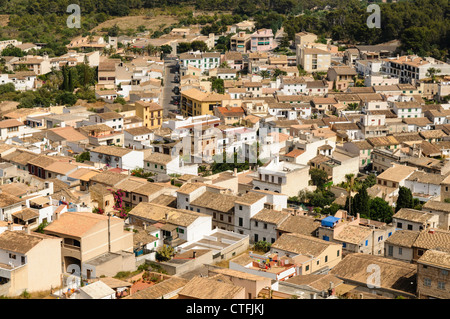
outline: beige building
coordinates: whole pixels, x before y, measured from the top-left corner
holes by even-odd
[[[327,51],[315,48],[301,47],[303,46],[297,46],[297,64],[302,66],[303,69],[309,73],[314,72],[326,72],[331,64],[331,54]]]
[[[419,299],[450,299],[450,254],[448,251],[428,250],[421,256],[417,262],[417,294]]]
[[[315,43],[315,41],[319,38],[314,33],[304,32],[300,32],[295,34],[295,47],[297,47],[299,45],[304,45],[310,43]]]
[[[385,241],[385,257],[400,260],[407,262],[412,262],[414,250],[413,247],[415,241],[419,235],[419,231],[403,230],[398,230]]]
[[[101,276],[93,269],[94,259],[101,256],[106,264],[112,260],[115,268],[116,264],[115,258],[123,259],[124,263],[130,257],[127,255],[133,251],[133,233],[124,230],[124,223],[123,219],[91,213],[67,212],[60,216],[56,216],[56,220],[54,221],[44,229],[44,233],[56,237],[62,238],[61,255],[63,268],[65,273],[70,265],[76,265],[80,267],[82,272],[87,278]],[[123,270],[122,265],[120,261],[120,267],[110,271],[116,273]],[[102,261],[95,261],[96,266],[102,266]],[[88,263],[92,264],[90,268],[84,265]],[[122,255],[123,257],[119,257],[116,255]]]
[[[235,270],[227,268],[221,268],[217,267],[209,266],[208,271],[208,276],[213,276],[219,274],[230,280],[234,285],[245,288],[245,299],[255,299],[261,291],[266,287],[271,286],[271,279],[264,277]]]
[[[268,164],[268,165],[258,168],[258,178],[253,180],[253,188],[257,190],[265,190],[283,194],[290,196],[297,196],[299,191],[308,187],[310,178],[309,171],[309,167],[305,165],[290,163],[291,162],[280,161],[277,157]]]
[[[271,245],[271,253],[274,253],[281,257],[285,256],[290,257],[298,257],[299,254],[302,258],[297,258],[296,262],[298,265],[300,275],[318,273],[326,269],[330,269],[337,265],[342,260],[342,245],[313,237],[294,233],[286,233],[288,234],[283,234]]]
[[[0,234],[0,295],[13,297],[22,294],[25,290],[30,293],[39,291],[43,291],[60,286],[61,282],[61,239],[37,233],[31,233],[27,232],[7,230]]]

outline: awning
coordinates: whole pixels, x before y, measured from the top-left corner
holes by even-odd
[[[42,197],[44,196],[40,197],[39,197],[31,199],[30,201],[38,205],[42,205],[41,206],[49,203],[50,201],[48,197]]]
[[[22,210],[11,214],[13,217],[26,221],[39,217],[39,213],[36,212],[31,209],[27,208]]]
[[[161,229],[166,231],[170,231],[170,232],[176,229],[177,227],[176,225],[170,224],[164,224],[161,228]]]

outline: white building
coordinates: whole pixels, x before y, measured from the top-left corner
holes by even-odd
[[[141,151],[137,151],[125,148],[115,146],[111,146],[103,145],[95,148],[90,151],[90,161],[104,165],[112,167],[117,167],[123,169],[131,170],[135,169],[139,167],[143,167],[144,157],[144,153]]]

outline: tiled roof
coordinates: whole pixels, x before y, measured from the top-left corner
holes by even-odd
[[[420,232],[419,231],[405,230],[399,230],[395,232],[390,236],[390,237],[386,239],[385,243],[388,244],[405,247],[410,248],[412,247]]]
[[[321,222],[314,219],[314,218],[303,216],[289,216],[288,219],[283,222],[277,229],[277,230],[285,232],[293,233],[297,233],[310,236],[314,236],[316,231],[321,224]]]
[[[62,234],[80,238],[87,232],[95,227],[99,223],[103,221],[107,221],[108,217],[99,214],[80,212],[67,212],[61,215],[60,215],[58,219],[54,221],[45,228],[45,232]],[[111,217],[111,223],[119,223],[123,222],[119,218]]]
[[[112,156],[116,156],[121,157],[131,152],[133,150],[126,148],[119,147],[115,146],[103,145],[95,148],[90,152],[92,152],[109,155]]]
[[[417,169],[418,168],[404,165],[396,165],[393,167],[391,167],[386,170],[379,175],[378,174],[377,179],[386,180],[397,182],[400,182],[405,179],[409,177],[413,172],[417,170]]]
[[[362,226],[356,225],[348,225],[346,226],[342,226],[340,227],[344,227],[338,234],[334,236],[334,239],[344,242],[349,243],[355,244],[359,244],[369,236],[371,235],[372,231],[370,228]]]
[[[159,299],[163,296],[170,293],[175,291],[185,286],[188,282],[188,280],[178,277],[172,277],[148,288],[139,291],[135,293],[130,296],[125,297],[124,299]]]
[[[419,258],[417,262],[420,263],[438,267],[440,268],[444,268],[449,269],[450,267],[450,253],[431,249],[429,250],[428,250]]]
[[[354,253],[348,255],[329,272],[344,280],[349,280],[354,282],[358,282],[365,286],[370,278],[372,272],[367,272],[368,267],[373,264],[377,265],[380,269],[380,284],[381,288],[391,289],[408,292],[408,293],[415,294],[415,286],[410,283],[416,281],[417,266],[409,263],[373,255],[358,253]]]
[[[326,241],[310,236],[303,235],[296,233],[284,233],[271,245],[272,249],[278,249],[290,252],[297,254],[306,255],[311,255],[315,257],[319,256],[324,250],[333,245],[340,246],[339,244],[334,243]]]
[[[289,213],[282,211],[278,211],[270,209],[263,209],[251,218],[251,220],[263,222],[278,225],[282,222],[284,221],[290,216]]]
[[[401,208],[397,213],[393,215],[393,218],[401,219],[419,223],[425,223],[431,218],[435,215],[424,211],[421,211],[413,209],[405,208]]]
[[[16,252],[16,253],[25,254],[41,242],[45,238],[43,237],[26,234],[25,232],[15,231],[11,231],[7,230],[0,234],[0,249],[7,251]]]
[[[217,280],[213,277],[208,277],[208,278],[196,276],[188,282],[185,286],[179,293],[179,295],[185,296],[196,299],[234,299],[244,288],[233,284],[224,282],[220,280]]]
[[[236,204],[251,205],[255,203],[265,197],[265,195],[253,192],[248,192],[248,193],[236,198],[235,202]]]
[[[426,230],[421,231],[413,245],[414,247],[426,249],[437,249],[445,251],[450,252],[450,231],[448,231],[437,229],[432,230],[428,229],[424,229]]]
[[[220,212],[224,212],[226,213],[232,211],[234,208],[235,202],[238,198],[237,196],[217,193],[206,191],[206,192],[193,201],[191,202],[191,206],[196,206]]]

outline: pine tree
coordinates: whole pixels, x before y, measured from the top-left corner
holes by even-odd
[[[414,202],[411,190],[409,188],[401,186],[399,190],[399,193],[395,209],[395,212],[397,212],[402,208],[413,208],[414,206]]]
[[[68,86],[67,91],[71,92],[71,94],[74,90],[74,71],[72,68],[68,70]]]

